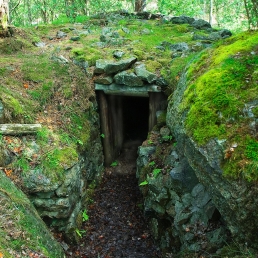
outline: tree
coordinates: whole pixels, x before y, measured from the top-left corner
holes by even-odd
[[[1,31],[4,30],[2,31],[7,31],[8,22],[9,18],[9,0],[0,0],[0,19]]]
[[[135,0],[135,12],[142,12],[144,9],[146,5],[146,0]]]
[[[251,27],[258,28],[258,2],[255,0],[244,0],[244,3],[247,17],[249,26],[249,30]]]

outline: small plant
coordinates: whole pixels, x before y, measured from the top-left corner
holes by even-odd
[[[102,133],[100,136],[102,136],[100,137],[104,139],[105,138],[105,134]]]
[[[116,161],[112,162],[110,166],[113,167],[115,167],[119,164],[117,163],[119,162]]]
[[[87,213],[87,210],[84,210],[82,214],[82,219],[84,223],[86,221],[89,220],[89,217]]]
[[[159,175],[162,169],[159,169],[157,168],[152,171],[154,172],[152,172],[155,178]]]
[[[245,154],[247,157],[249,159],[253,161],[258,161],[258,141],[257,141],[253,139],[248,139],[246,148],[245,153]]]
[[[165,141],[171,141],[173,137],[170,135],[166,135],[161,138]]]
[[[83,144],[83,142],[81,140],[77,139],[77,143],[82,146]]]
[[[75,229],[75,231],[80,238],[82,238],[83,234],[87,232],[84,230]]]
[[[153,144],[154,142],[152,140],[148,140],[148,144]]]
[[[49,131],[46,127],[41,128],[43,129],[38,130],[36,135],[37,139],[38,140],[43,143],[48,143],[49,137],[50,132]]]
[[[156,161],[151,161],[149,164],[149,166],[153,167],[156,163],[154,162]]]
[[[146,180],[142,182],[138,185],[140,186],[143,186],[148,185],[148,181]]]

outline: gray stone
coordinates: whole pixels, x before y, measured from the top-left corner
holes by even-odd
[[[69,39],[72,41],[79,41],[80,40],[80,36],[74,36]]]
[[[128,86],[133,86],[137,87],[139,86],[143,86],[143,82],[137,75],[132,72],[124,71],[122,71],[114,76],[114,79],[117,84],[120,84]]]
[[[137,58],[133,57],[130,58],[121,60],[116,62],[108,60],[104,60],[102,59],[96,61],[96,67],[94,72],[98,74],[103,73],[109,74],[113,74],[127,69],[128,68],[134,63],[136,62]]]
[[[223,29],[219,31],[220,34],[222,38],[226,38],[232,36],[232,32],[226,29]]]
[[[189,51],[189,47],[187,43],[183,42],[182,43],[170,44],[169,47],[171,51],[173,51],[184,52]]]
[[[168,82],[161,76],[156,79],[156,84],[159,86],[164,87],[168,86]]]
[[[140,33],[144,35],[148,35],[152,32],[148,29],[146,28],[140,31]]]
[[[46,46],[46,43],[42,42],[36,42],[33,44],[37,47],[41,47],[41,48]]]
[[[167,127],[162,127],[160,130],[160,134],[162,137],[166,137],[170,135],[170,133],[171,133],[169,128]]]
[[[88,61],[81,61],[74,59],[73,58],[73,63],[78,66],[84,69],[85,71],[89,66],[89,65]]]
[[[86,30],[84,31],[80,31],[79,34],[81,36],[86,36],[90,34],[90,32]]]
[[[164,16],[161,18],[161,22],[164,23],[169,23],[171,21],[172,17],[170,16]]]
[[[113,56],[116,58],[120,59],[121,58],[125,55],[125,52],[117,50],[113,52]]]
[[[99,77],[95,79],[95,83],[104,84],[104,85],[108,85],[112,84],[113,80],[113,77],[109,76],[102,76],[104,77]]]
[[[42,192],[51,192],[56,190],[62,183],[63,182],[52,182],[51,179],[42,173],[42,170],[38,169],[36,170],[31,170],[27,172],[23,176],[24,187],[31,193]],[[39,179],[40,177],[40,181]]]
[[[107,35],[101,35],[100,37],[100,41],[102,42],[106,42],[104,43],[109,42],[111,41],[111,36]]]
[[[154,73],[152,73],[146,70],[146,68],[144,64],[140,64],[134,67],[136,68],[134,69],[137,76],[143,80],[148,82],[149,83],[154,83],[156,81],[157,77]]]
[[[105,69],[108,63],[110,63],[110,61],[102,59],[96,61],[96,66],[94,72],[96,74],[98,74],[105,73]]]
[[[198,52],[205,48],[205,45],[201,44],[203,43],[198,42],[197,43],[191,46],[191,50],[197,52]]]
[[[195,19],[190,17],[184,16],[175,16],[177,17],[173,17],[169,20],[173,23],[176,24],[192,24],[195,20]]]
[[[211,27],[210,23],[204,20],[200,19],[197,19],[199,20],[195,20],[192,24],[191,22],[191,26],[195,27],[196,29],[205,30],[210,29]]]
[[[52,56],[51,59],[56,62],[63,64],[68,64],[69,62],[64,56],[60,55],[61,56]]]
[[[58,31],[56,35],[57,38],[60,39],[58,38],[63,38],[67,36],[67,34],[66,33],[62,31]]]
[[[124,27],[122,28],[123,32],[125,32],[127,34],[131,33],[130,32],[130,30]]]
[[[2,102],[1,101],[0,99],[0,123],[4,123],[4,107]]]
[[[102,30],[101,34],[103,35],[107,35],[108,33],[110,36],[113,29],[110,27],[104,27]]]

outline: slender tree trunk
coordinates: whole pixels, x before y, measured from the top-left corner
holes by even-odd
[[[0,30],[7,31],[8,22],[9,18],[9,0],[0,0]]]
[[[144,9],[146,5],[146,0],[135,0],[135,12],[142,12]]]
[[[25,2],[26,6],[28,15],[28,19],[30,26],[32,24],[32,20],[31,7],[30,0],[26,0],[26,4]]]
[[[251,17],[249,11],[249,7],[247,3],[247,0],[244,0],[244,3],[247,17],[248,21],[248,26],[250,30],[251,27]]]
[[[209,18],[209,22],[212,26],[213,18],[212,20],[213,12],[213,0],[210,0],[210,5]]]

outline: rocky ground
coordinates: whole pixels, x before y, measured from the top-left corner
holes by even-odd
[[[135,160],[136,150],[138,141],[126,143],[121,155],[113,166],[106,169],[102,184],[96,190],[92,202],[87,212],[89,219],[84,225],[85,232],[80,244],[71,248],[67,251],[67,257],[80,257],[89,258],[93,257],[108,258],[119,258],[123,257],[130,258],[148,258],[161,257],[159,250],[155,246],[147,225],[147,221],[144,219],[142,209],[142,198],[138,186],[137,180],[135,176]]]

